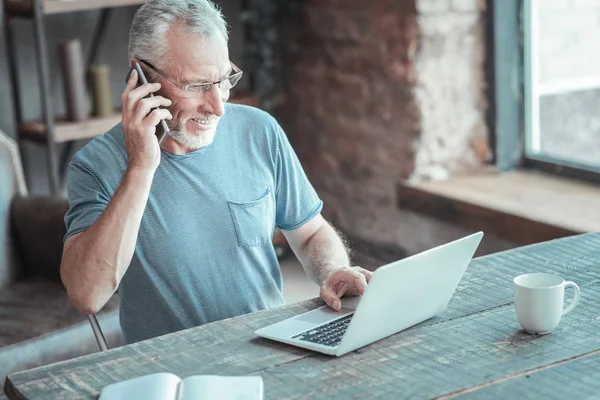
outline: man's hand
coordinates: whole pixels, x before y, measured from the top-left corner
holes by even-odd
[[[366,289],[367,285],[373,274],[372,272],[357,266],[352,267],[341,267],[330,270],[322,281],[320,289],[320,297],[333,309],[337,311],[341,309],[341,299],[344,295],[355,296],[362,295]]]
[[[138,167],[153,170],[157,168],[160,161],[160,148],[155,133],[156,127],[162,119],[172,119],[171,113],[166,109],[157,109],[152,111],[152,108],[159,106],[167,107],[171,105],[171,100],[161,96],[145,97],[150,93],[158,91],[161,87],[160,83],[148,83],[136,88],[138,78],[137,71],[133,70],[122,96],[122,123],[128,156],[128,164],[129,168]]]

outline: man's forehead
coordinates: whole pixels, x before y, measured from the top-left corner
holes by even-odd
[[[229,60],[227,42],[221,35],[217,34],[210,37],[204,37],[193,34],[182,23],[176,23],[169,28],[167,35],[167,42],[168,44],[166,57],[171,65],[177,69],[180,74],[185,74],[184,78],[201,78],[206,79],[211,78],[214,74],[219,75],[226,72],[229,67]],[[207,74],[211,76],[187,76],[188,74],[201,75]]]
[[[177,75],[179,80],[189,83],[207,81],[214,81],[226,75],[230,72],[231,66],[229,60],[227,46],[220,43],[206,43],[213,40],[203,40],[199,39],[192,41],[196,43],[189,42],[180,46],[170,46],[167,57],[173,73]]]
[[[207,61],[194,63],[178,63],[180,64],[175,63],[174,73],[177,80],[185,84],[208,82],[216,81],[228,75],[231,69],[231,65],[228,60],[224,63],[217,63],[210,60]]]

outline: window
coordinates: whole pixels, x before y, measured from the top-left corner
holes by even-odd
[[[568,0],[521,0],[522,12],[523,51],[524,153],[524,159],[529,165],[550,167],[557,171],[568,169],[572,172],[600,177],[600,1]]]

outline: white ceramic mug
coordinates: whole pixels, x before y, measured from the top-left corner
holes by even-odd
[[[532,273],[518,276],[514,280],[515,309],[519,323],[527,332],[539,334],[543,334],[550,333],[559,323],[562,316],[573,310],[578,303],[580,296],[580,289],[574,282],[566,281],[562,278],[555,275],[543,273]],[[568,307],[563,309],[564,305],[564,293],[566,287],[573,287],[574,291],[574,297]]]

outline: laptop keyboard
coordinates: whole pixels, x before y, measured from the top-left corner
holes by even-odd
[[[292,338],[332,347],[338,346],[354,314],[350,314],[326,324],[304,332],[294,336]]]

